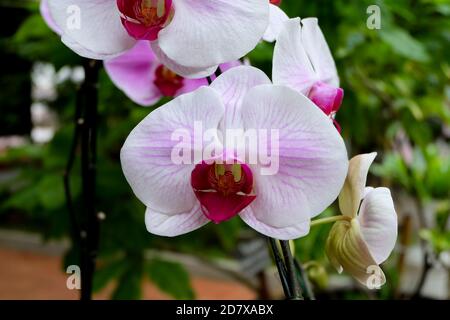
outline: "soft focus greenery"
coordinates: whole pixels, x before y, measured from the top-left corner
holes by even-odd
[[[397,192],[406,192],[415,199],[419,209],[431,201],[437,201],[436,221],[432,229],[423,227],[420,238],[432,244],[436,252],[450,250],[450,233],[445,227],[450,209],[450,2],[446,0],[387,0],[383,1],[347,0],[284,0],[282,6],[290,17],[317,17],[335,57],[345,94],[344,104],[337,117],[351,156],[365,152],[377,151],[379,155],[373,172],[371,184],[388,186]],[[112,298],[140,298],[142,278],[146,277],[175,298],[194,298],[188,275],[182,266],[159,258],[145,259],[144,250],[157,249],[187,253],[205,258],[232,257],[241,231],[248,228],[237,218],[220,225],[210,225],[188,235],[172,239],[156,237],[146,232],[144,222],[144,207],[133,195],[122,173],[119,160],[120,148],[132,128],[153,109],[136,106],[112,85],[106,74],[101,71],[100,98],[98,181],[98,209],[106,213],[106,220],[102,223],[99,268],[95,280],[95,289],[99,290],[114,279],[118,282]],[[58,85],[58,99],[48,102],[59,116],[59,130],[51,143],[44,145],[29,144],[0,155],[0,168],[9,168],[18,174],[0,184],[0,222],[3,226],[38,231],[47,239],[61,238],[69,235],[70,227],[64,195],[62,175],[66,164],[74,127],[73,122],[77,85],[68,81]],[[39,61],[53,63],[57,70],[66,65],[80,65],[81,59],[64,47],[56,35],[45,26],[35,4],[29,4],[29,16],[23,21],[13,36],[1,39],[4,54],[14,54],[33,63]],[[327,286],[327,273],[334,273],[325,255],[324,245],[330,226],[315,227],[308,236],[296,242],[296,252],[301,261],[307,264],[310,276],[319,291]],[[249,56],[251,63],[270,74],[273,45],[262,42]],[[388,284],[380,294],[382,298],[392,298],[397,286],[396,254],[392,254],[387,267]],[[380,5],[382,13],[382,30],[369,30],[366,26],[366,8],[372,4]],[[81,205],[79,163],[76,163],[72,175],[75,203]],[[67,255],[66,264],[77,263],[76,245]],[[366,297],[364,293],[345,293],[340,297],[355,298]],[[331,208],[325,214],[336,214],[336,209]],[[419,240],[419,233],[415,233],[413,242]]]

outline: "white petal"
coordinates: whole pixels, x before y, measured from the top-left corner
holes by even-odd
[[[185,212],[169,215],[147,208],[145,216],[145,221],[147,229],[150,233],[161,236],[173,237],[191,232],[207,224],[209,221],[201,211],[199,202],[195,202],[193,208]]]
[[[268,85],[261,85],[250,90],[243,103],[242,112],[245,129],[254,129],[277,130],[279,134],[279,170],[271,175],[262,171],[260,165],[253,170],[255,185],[256,200],[250,205],[259,221],[276,228],[294,226],[300,222],[304,222],[319,214],[335,200],[344,182],[348,164],[346,148],[342,139],[325,114],[319,109],[306,97],[288,87]],[[260,146],[259,156],[266,154],[266,150]],[[276,169],[276,156],[273,163]],[[272,154],[276,154],[277,150],[273,149]]]
[[[299,17],[285,22],[275,45],[273,60],[273,68],[272,77],[275,84],[286,85],[306,95],[308,94],[312,86],[318,79],[317,75],[316,75],[303,45]]]
[[[242,128],[242,118],[241,111],[242,101],[250,89],[258,85],[265,84],[270,84],[271,82],[265,73],[256,68],[248,66],[239,66],[231,69],[220,76],[212,83],[210,87],[216,90],[222,98],[226,109],[224,118],[221,124],[223,128]]]
[[[182,142],[191,156],[194,148],[194,125],[196,121],[201,122],[204,130],[217,127],[223,115],[224,108],[216,92],[208,87],[203,87],[194,92],[179,97],[157,109],[148,116],[131,132],[124,145],[121,152],[122,169],[136,196],[147,206],[156,211],[168,214],[175,214],[179,212],[184,212],[192,208],[196,200],[190,183],[191,173],[194,168],[194,164],[175,164],[172,157],[173,148]],[[181,129],[185,131],[191,141],[182,140],[178,137],[172,138],[172,134]]]
[[[61,31],[57,24],[55,23],[53,18],[50,13],[50,11],[48,5],[48,0],[41,0],[40,5],[40,13],[44,20],[51,30],[58,34],[61,34]]]
[[[307,53],[316,73],[321,81],[325,82],[335,87],[339,87],[339,79],[335,63],[325,38],[318,24],[317,18],[307,18],[302,20],[302,39]]]
[[[214,73],[217,69],[218,65],[216,65],[205,67],[195,68],[197,67],[188,67],[181,65],[177,63],[173,60],[168,57],[161,49],[158,41],[151,42],[151,46],[155,54],[158,58],[161,63],[171,70],[177,74],[186,78],[196,79],[203,78],[207,77]]]
[[[261,39],[268,25],[269,19],[269,2],[265,0],[248,0],[244,1],[226,0],[211,0],[207,1],[189,0],[174,0],[175,14],[170,24],[159,33],[159,44],[163,51],[168,57],[181,65],[198,68],[204,68],[239,59],[252,50]]]
[[[77,53],[85,57],[95,59],[105,59],[114,57],[121,54],[134,46],[135,40],[130,37],[122,25],[115,0],[48,0],[50,13],[58,27],[62,32],[62,39],[64,43]]]
[[[380,264],[386,260],[394,248],[396,242],[398,225],[397,224],[397,216],[389,189],[385,188],[376,188],[367,194],[361,205],[360,212],[358,218],[361,228],[361,232],[370,252],[377,264]]]
[[[366,182],[369,169],[377,154],[378,153],[374,153],[358,155],[354,157],[350,160],[348,172],[345,183],[339,196],[339,206],[342,214],[352,217],[356,217],[362,199],[363,199]]]
[[[278,228],[274,227],[263,222],[257,219],[257,215],[251,207],[247,207],[240,215],[240,216],[245,223],[260,233],[273,238],[281,240],[290,240],[299,238],[304,236],[308,234],[310,229],[310,222],[301,222],[288,227]]]
[[[285,12],[277,6],[272,4],[270,4],[270,14],[269,25],[262,39],[268,42],[274,42],[277,38],[280,32],[283,27],[283,25],[289,18]]]

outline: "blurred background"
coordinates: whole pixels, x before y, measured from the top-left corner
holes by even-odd
[[[450,299],[450,0],[335,0],[282,0],[282,7],[290,17],[317,17],[335,58],[345,93],[344,103],[337,116],[350,156],[377,150],[378,156],[370,174],[368,185],[389,187],[393,193],[399,224],[399,236],[396,249],[383,267],[388,283],[379,291],[367,291],[345,274],[337,275],[325,255],[324,246],[331,225],[314,228],[308,236],[295,242],[296,255],[304,266],[318,299]],[[63,45],[57,36],[46,26],[39,13],[39,2],[30,0],[0,0],[0,299],[77,299],[80,292],[66,288],[67,266],[79,264],[79,246],[70,240],[71,227],[63,186],[63,176],[68,159],[74,128],[76,93],[84,79],[83,60]],[[118,152],[131,129],[153,109],[136,106],[112,84],[105,72],[101,69],[99,91],[97,207],[102,213],[99,255],[94,281],[95,299],[231,299],[282,298],[283,294],[264,240],[257,237],[238,218],[219,225],[211,225],[182,237],[167,239],[151,235],[145,230],[143,205],[134,197],[122,173]],[[250,62],[270,75],[273,44],[261,43],[249,56]],[[81,179],[78,156],[70,179],[76,209],[81,203]],[[366,24],[368,6],[374,4],[381,8],[381,29],[370,30]],[[321,216],[338,214],[337,207],[332,207]]]

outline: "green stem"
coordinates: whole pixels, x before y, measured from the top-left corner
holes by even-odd
[[[337,215],[339,216],[335,216],[318,219],[311,221],[310,227],[311,225],[311,227],[324,224],[332,223],[338,221],[346,220],[347,221],[351,221],[352,219],[351,217],[343,215]]]

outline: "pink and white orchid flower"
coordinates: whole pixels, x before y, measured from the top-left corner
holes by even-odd
[[[193,91],[202,86],[208,85],[207,78],[195,79],[188,79],[174,73],[160,62],[154,53],[148,41],[138,41],[134,48],[118,57],[104,61],[105,69],[110,78],[118,88],[122,90],[128,97],[136,103],[145,106],[150,106],[156,103],[163,97],[175,97],[179,95]],[[222,72],[241,64],[238,60],[237,62],[222,64],[220,67]]]
[[[339,86],[339,79],[335,63],[329,48],[322,32],[318,24],[317,18],[307,18],[300,21],[300,18],[287,20],[278,36],[275,46],[273,61],[273,80],[274,84],[286,85],[302,93],[307,96],[327,115],[334,121],[339,130],[339,126],[334,119],[336,114],[342,103],[344,92]]]
[[[378,188],[366,187],[366,180],[369,169],[377,154],[371,153],[356,156],[350,160],[348,174],[343,188],[339,196],[339,207],[344,219],[335,223],[330,232],[326,247],[327,254],[331,262],[339,272],[345,271],[349,273],[362,284],[372,288],[379,287],[385,283],[385,276],[379,265],[387,259],[394,248],[397,237],[397,216],[389,188]]]
[[[255,47],[262,37],[269,23],[269,2],[265,0],[242,0],[237,2],[232,0],[70,0],[48,0],[51,16],[62,33],[62,40],[67,46],[80,55],[88,58],[105,60],[118,56],[134,47],[137,40],[148,40],[159,60],[171,70],[185,77],[200,78],[213,74],[219,64],[237,60],[245,55]]]
[[[239,215],[250,226],[264,235],[284,240],[298,238],[309,233],[310,219],[319,214],[336,199],[345,179],[348,165],[347,154],[343,140],[325,115],[309,99],[288,87],[272,85],[270,79],[258,69],[249,66],[234,67],[220,76],[208,87],[202,87],[191,93],[180,96],[151,113],[130,133],[121,151],[122,169],[136,196],[147,206],[145,221],[149,232],[163,236],[177,236],[197,229],[211,221],[218,223]],[[240,154],[224,142],[228,140],[229,129],[278,131],[278,148],[271,155],[276,156],[279,165],[276,174],[264,174],[267,164],[260,161],[254,164],[236,155]],[[199,121],[204,130],[212,130],[217,133],[207,138],[200,134],[200,143],[195,128]],[[173,156],[180,154],[180,144],[183,151],[183,158],[187,155],[188,162],[173,162]],[[174,133],[183,128],[189,139],[180,141]],[[204,156],[196,160],[191,154],[210,155],[211,143],[214,147],[210,156]],[[245,135],[237,137],[245,140]]]

